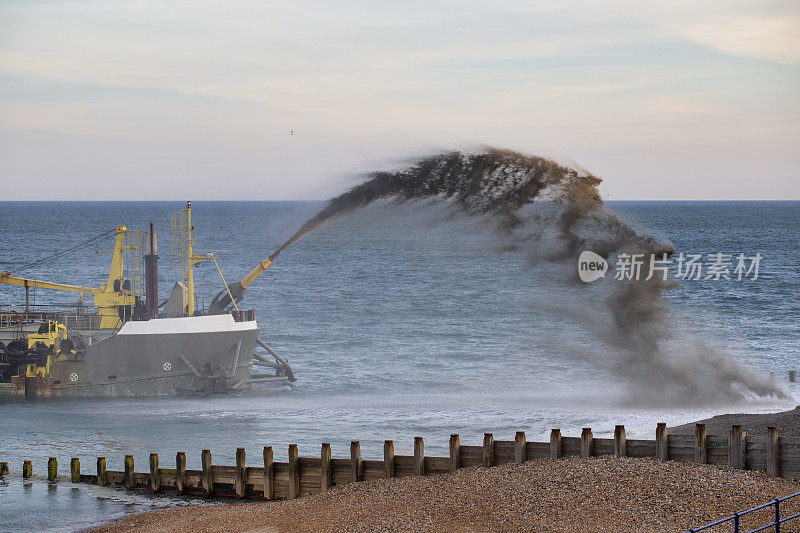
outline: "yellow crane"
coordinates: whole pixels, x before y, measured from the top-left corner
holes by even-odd
[[[126,287],[123,274],[124,260],[124,252],[135,250],[140,246],[140,230],[130,230],[124,226],[118,226],[115,231],[116,239],[107,284],[99,288],[73,285],[18,277],[13,276],[14,271],[6,272],[0,272],[0,283],[10,285],[22,286],[26,288],[26,312],[29,304],[28,292],[30,287],[78,292],[82,302],[84,293],[93,294],[94,304],[101,318],[100,329],[116,329],[122,325],[125,317],[130,317],[136,304],[137,296],[133,287]]]

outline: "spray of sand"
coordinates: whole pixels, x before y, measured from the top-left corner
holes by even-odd
[[[272,260],[294,242],[324,224],[380,199],[410,200],[435,199],[455,205],[464,213],[491,216],[504,233],[529,249],[536,261],[563,263],[565,271],[572,271],[571,283],[576,283],[577,254],[588,249],[608,258],[619,252],[663,255],[675,252],[672,244],[635,230],[605,206],[598,189],[601,180],[587,172],[560,165],[548,159],[490,147],[479,153],[466,154],[457,152],[428,157],[405,169],[395,172],[377,172],[349,191],[333,199],[271,255]],[[605,318],[599,321],[593,316],[589,328],[617,354],[610,365],[617,374],[626,377],[631,384],[632,400],[662,404],[731,402],[762,397],[786,398],[785,394],[766,378],[747,371],[721,350],[691,342],[679,353],[668,353],[663,342],[674,334],[661,293],[675,284],[655,275],[651,280],[610,281],[604,285]],[[521,236],[518,230],[522,226],[540,229]],[[546,232],[548,236],[546,246],[542,236]]]

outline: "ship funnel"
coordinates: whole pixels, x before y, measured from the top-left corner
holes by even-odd
[[[150,223],[149,230],[146,234],[145,239],[145,271],[146,293],[146,315],[147,319],[156,318],[158,310],[158,266],[157,243],[157,235],[152,222]]]

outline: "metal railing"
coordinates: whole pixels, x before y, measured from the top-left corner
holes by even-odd
[[[24,306],[3,306],[0,310],[0,327],[14,327],[21,328],[27,326],[35,326],[49,319],[57,320],[65,325],[69,330],[76,329],[82,329],[86,330],[99,329],[102,317],[97,313],[86,308],[66,306],[32,304],[26,313]]]
[[[130,279],[132,293],[143,298],[145,292],[144,283],[144,263],[143,259],[145,234],[144,230],[136,230],[128,229],[125,235],[125,250],[129,252],[126,257],[128,264],[123,266],[123,279]],[[127,272],[124,271],[127,266]]]
[[[181,273],[181,280],[184,284],[183,292],[184,298],[183,302],[188,302],[188,287],[189,269],[192,268],[190,262],[189,251],[192,236],[191,231],[189,213],[188,207],[172,213],[171,226],[172,246],[173,244],[172,257],[172,269]]]
[[[785,522],[800,517],[800,513],[781,518],[780,513],[780,503],[795,498],[800,497],[800,492],[776,499],[745,511],[739,512],[727,517],[697,528],[690,529],[687,533],[695,533],[732,521],[734,529],[734,533],[740,533],[740,518],[748,514],[774,505],[774,521],[760,526],[755,529],[750,530],[746,533],[754,533],[774,527],[775,533],[780,533],[780,525]]]

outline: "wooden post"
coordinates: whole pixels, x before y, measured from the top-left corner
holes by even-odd
[[[176,452],[176,491],[178,495],[184,494],[186,487],[186,459],[185,452]]]
[[[206,449],[201,451],[201,461],[202,465],[201,484],[203,493],[203,497],[208,498],[213,495],[213,484],[212,461],[212,456],[210,450]]]
[[[483,456],[482,461],[483,465],[489,467],[493,465],[494,449],[494,441],[492,433],[484,433],[483,450]]]
[[[299,487],[298,448],[297,444],[290,444],[288,450],[289,476],[288,499],[296,499],[299,495]]]
[[[104,457],[97,457],[97,485],[102,486],[106,484],[106,461]]]
[[[331,450],[330,443],[322,443],[321,448],[321,474],[320,483],[321,491],[325,491],[331,488],[332,483],[331,460]]]
[[[57,457],[50,457],[48,460],[48,481],[55,482],[57,478]]]
[[[702,464],[707,464],[707,432],[705,424],[697,423],[695,430],[695,453],[694,458],[695,462]]]
[[[161,483],[159,472],[159,464],[158,455],[155,453],[150,453],[149,457],[150,473],[150,488],[153,493],[156,493],[160,491]]]
[[[626,434],[624,425],[616,425],[614,432],[614,455],[621,457],[627,457]]]
[[[394,451],[393,442],[392,440],[386,440],[384,444],[384,462],[385,478],[391,478],[395,477]]]
[[[450,436],[449,447],[451,467],[451,470],[454,471],[460,468],[460,438],[458,434],[453,434]]]
[[[80,462],[78,458],[71,458],[71,464],[70,462],[71,470],[71,480],[74,484],[80,482]]]
[[[0,477],[4,476],[9,475],[9,471],[8,464],[7,462],[0,462]]]
[[[246,456],[244,448],[237,448],[236,455],[236,467],[235,492],[236,499],[242,499],[245,494],[245,490],[247,479],[247,473],[245,463]]]
[[[134,484],[134,459],[133,455],[126,455],[124,461],[124,486],[127,490],[133,488]]]
[[[796,382],[796,371],[792,370],[793,371],[789,371],[789,381],[793,383]]]
[[[562,454],[561,434],[560,429],[555,428],[551,430],[550,441],[550,458],[554,459],[561,458]]]
[[[419,476],[425,476],[424,459],[424,443],[422,437],[415,437],[414,442],[414,475]]]
[[[585,458],[593,456],[593,436],[591,428],[582,428],[581,439],[581,456]]]
[[[23,462],[22,471],[22,475],[23,479],[31,478],[32,474],[32,462],[29,460],[24,460]]]
[[[768,475],[776,477],[780,475],[779,456],[779,438],[778,429],[774,427],[767,427],[766,446],[766,471]]]
[[[658,422],[656,430],[656,458],[660,461],[664,462],[668,460],[668,433],[666,423]]]
[[[515,463],[520,464],[526,462],[527,458],[527,446],[525,433],[522,431],[517,431],[515,435]]]
[[[351,482],[356,482],[360,480],[363,472],[362,465],[360,445],[359,441],[351,441],[350,451],[351,453]]]
[[[746,434],[740,425],[732,425],[729,435],[729,467],[740,469],[744,469],[745,465],[745,442]]]
[[[264,486],[263,495],[264,499],[268,501],[274,499],[275,492],[274,481],[273,454],[272,446],[265,446],[263,449],[264,471],[264,481],[263,479]]]

